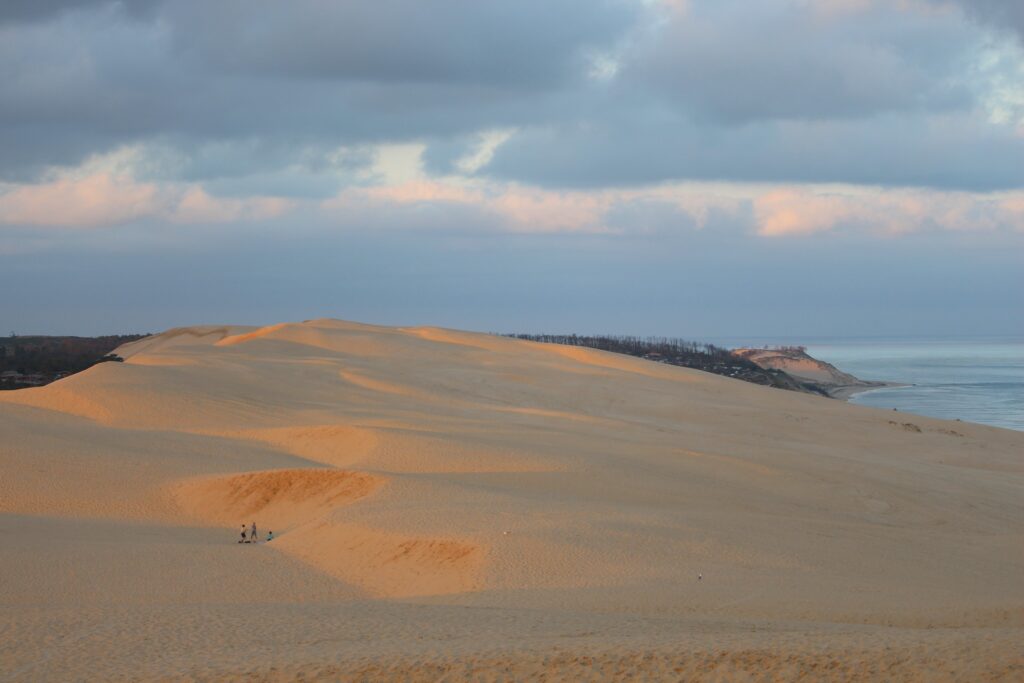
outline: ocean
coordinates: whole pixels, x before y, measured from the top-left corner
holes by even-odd
[[[873,390],[857,394],[850,399],[851,403],[947,419],[956,419],[1024,431],[1024,340],[1003,338],[971,341],[905,340],[808,343],[808,353],[862,379],[903,383],[911,386]]]
[[[901,383],[911,386],[873,390],[857,394],[850,399],[851,403],[946,419],[956,419],[1024,431],[1024,338],[999,337],[995,338],[946,340],[895,338],[891,339],[771,338],[752,339],[722,338],[712,341],[731,348],[746,346],[805,345],[810,355],[862,379]]]

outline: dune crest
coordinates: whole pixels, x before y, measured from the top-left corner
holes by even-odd
[[[271,445],[296,456],[318,463],[339,467],[349,467],[363,461],[373,453],[379,441],[378,435],[373,429],[341,424],[327,424],[293,427],[246,430],[222,433],[227,436],[258,441]]]
[[[656,364],[645,360],[598,350],[581,347],[531,342],[542,347],[550,354],[572,360],[583,365],[606,370],[613,370],[673,381],[698,382],[704,373],[696,373],[685,368]]]
[[[259,518],[264,529],[275,529],[282,532],[370,495],[384,483],[384,479],[364,473],[330,469],[296,469],[256,472],[184,481],[174,486],[172,495],[180,507],[203,522],[223,526],[229,526]]]
[[[487,351],[496,351],[505,347],[505,338],[489,335],[476,334],[436,327],[423,326],[425,327],[414,327],[398,328],[401,333],[426,341]]]
[[[240,334],[236,334],[223,337],[214,344],[217,346],[232,346],[245,343],[253,340],[269,336],[278,331],[286,328],[290,324],[284,323],[281,323],[264,327],[253,331]]]
[[[228,336],[242,333],[253,328],[238,326],[213,326],[207,325],[175,328],[126,344],[118,348],[115,353],[127,361],[138,354],[148,354],[165,352],[174,349],[185,348],[193,346],[206,346],[214,344]]]
[[[402,397],[408,397],[423,400],[430,400],[436,398],[427,393],[408,386],[377,379],[365,374],[346,369],[339,371],[339,377],[347,383],[372,392]]]

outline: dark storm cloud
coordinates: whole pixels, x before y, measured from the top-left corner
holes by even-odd
[[[495,3],[472,0],[382,0],[336,3],[229,0],[222,2],[176,2],[167,4],[165,14],[176,28],[175,41],[179,50],[199,56],[208,65],[247,73],[391,83],[474,84],[489,87],[532,87],[550,86],[573,76],[581,67],[581,50],[606,46],[634,21],[639,9],[626,3],[589,0],[518,0],[513,3]]]
[[[13,22],[21,22],[41,20],[70,9],[85,7],[97,4],[94,0],[9,0],[0,5],[0,23]]]
[[[861,118],[883,112],[911,110],[932,111],[969,107],[972,100],[967,84],[948,78],[968,55],[972,36],[955,17],[927,20],[892,9],[844,15],[841,20],[807,11],[807,6],[722,0],[714,3],[694,3],[686,16],[670,23],[654,39],[639,45],[624,75],[627,82],[640,82],[693,116],[710,121],[739,123],[764,119],[832,119]]]
[[[867,10],[832,15],[807,2],[692,1],[690,13],[670,13],[656,4],[627,1],[555,0],[485,3],[468,0],[344,2],[165,2],[5,2],[0,15],[0,179],[31,181],[50,165],[76,165],[89,155],[135,143],[147,147],[146,177],[208,181],[233,194],[264,193],[324,195],[335,191],[338,178],[313,180],[318,173],[346,176],[330,153],[341,145],[357,150],[385,142],[426,141],[425,166],[432,173],[450,172],[487,128],[519,129],[479,174],[559,186],[626,185],[684,179],[845,182],[987,189],[1020,186],[1022,141],[1010,125],[989,124],[984,108],[984,83],[972,65],[988,36],[957,12],[917,12],[880,3]],[[966,11],[989,21],[1016,22],[1021,5],[984,0]]]
[[[638,185],[681,179],[733,181],[824,182],[986,190],[1024,187],[1024,138],[1010,125],[993,124],[985,110],[987,96],[977,67],[979,42],[991,43],[956,12],[914,13],[880,3],[868,10],[836,13],[809,11],[806,3],[755,3],[723,0],[689,3],[690,11],[656,27],[626,55],[618,78],[588,112],[579,118],[525,130],[498,151],[485,171],[499,178],[563,187]],[[1020,73],[1019,52],[1002,63],[1008,74]],[[444,156],[427,154],[435,164]]]
[[[5,0],[0,6],[0,24],[10,22],[29,22],[43,20],[66,11],[114,4],[108,0]]]
[[[164,0],[5,0],[0,5],[0,24],[32,22],[48,19],[60,14],[77,10],[101,9],[122,12],[134,16],[147,16]]]
[[[1019,37],[1024,41],[1024,3],[1019,0],[956,0],[970,16],[996,27],[1016,31]]]
[[[545,114],[545,100],[565,97],[558,88],[567,87],[585,71],[588,52],[613,45],[638,18],[639,8],[629,3],[582,0],[532,0],[502,6],[461,0],[425,3],[410,0],[365,3],[173,2],[149,18],[121,12],[116,4],[96,2],[93,13],[53,14],[49,23],[9,24],[0,29],[0,143],[6,152],[0,160],[0,174],[9,179],[25,179],[49,164],[74,164],[88,154],[139,141],[171,143],[188,152],[206,144],[251,146],[253,139],[295,150],[290,162],[309,156],[309,148],[457,135],[497,123],[532,124]]]
[[[872,185],[910,186],[979,190],[1006,189],[1024,186],[1024,140],[992,130],[964,116],[924,121],[917,117],[895,115],[870,119],[815,122],[763,122],[732,128],[696,125],[669,113],[645,123],[630,122],[629,127],[595,124],[528,131],[517,136],[516,144],[500,147],[488,168],[491,175],[512,180],[528,180],[555,187],[596,187],[651,184],[677,178],[719,181],[836,182]],[[623,137],[630,139],[629,146],[619,143]]]

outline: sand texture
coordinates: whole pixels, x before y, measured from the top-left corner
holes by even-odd
[[[392,328],[321,320],[259,328],[209,326],[174,330],[121,347],[125,363],[106,363],[48,386],[0,394],[0,681],[79,680],[795,680],[1020,681],[1024,672],[1024,433],[865,408],[620,355],[433,328]],[[239,527],[254,521],[272,543],[238,544]]]

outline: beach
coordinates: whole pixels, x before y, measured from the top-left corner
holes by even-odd
[[[4,680],[635,680],[1020,680],[1024,623],[1024,433],[878,410],[610,353],[430,327],[398,328],[316,319],[267,327],[211,326],[179,328],[120,347],[124,362],[102,364],[47,386],[0,393],[0,538],[0,671]],[[240,525],[258,524],[260,543],[238,543]]]
[[[821,342],[813,351],[864,378],[894,380],[884,391],[861,392],[853,401],[858,404],[945,419],[975,422],[1016,430],[1024,430],[1024,341],[1011,336],[984,338],[902,338]]]
[[[834,388],[828,391],[829,396],[838,400],[847,401],[856,395],[881,389],[888,389],[905,387],[909,385],[893,382],[867,382],[863,384],[846,386]]]

